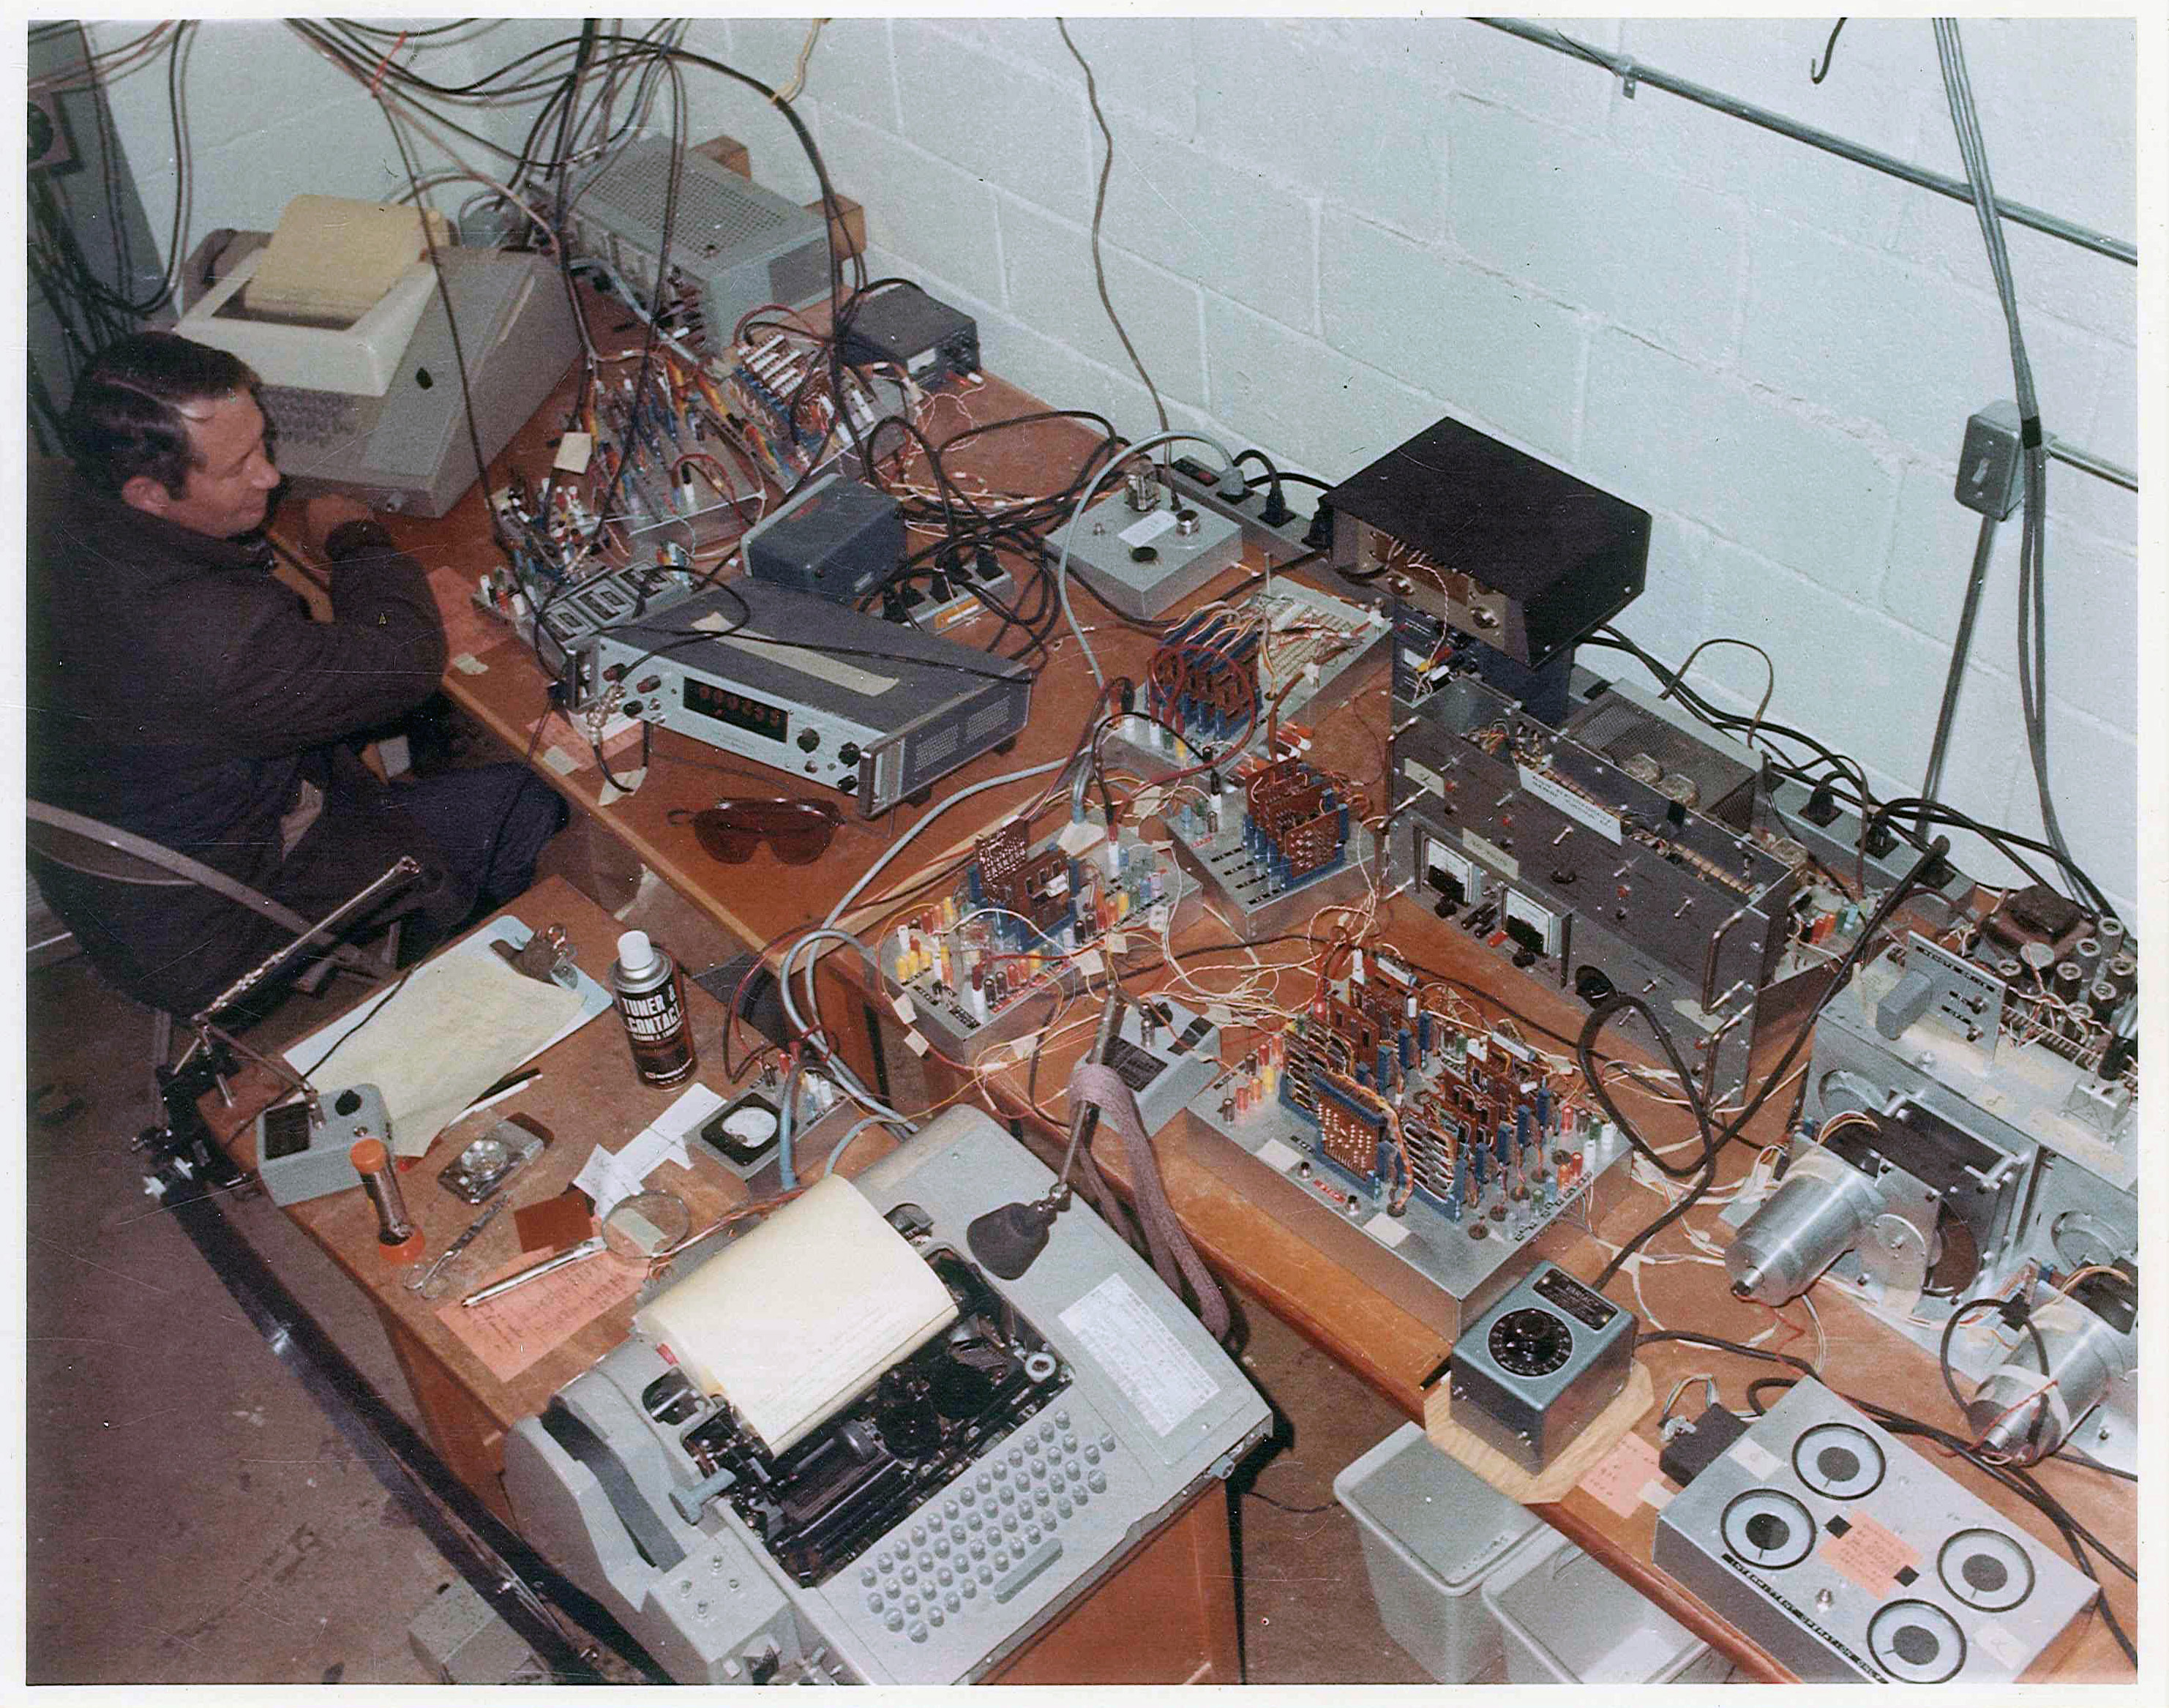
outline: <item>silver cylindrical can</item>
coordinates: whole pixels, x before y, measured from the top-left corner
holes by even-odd
[[[684,1002],[679,970],[669,955],[642,931],[631,931],[620,937],[618,958],[611,968],[611,989],[626,1033],[637,1074],[644,1083],[661,1087],[678,1084],[692,1075],[698,1062]]]

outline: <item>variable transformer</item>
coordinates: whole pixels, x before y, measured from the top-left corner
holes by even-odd
[[[1448,1366],[1452,1420],[1534,1474],[1557,1458],[1625,1387],[1630,1374],[1638,1323],[1633,1316],[1551,1263],[1541,1264],[1497,1300],[1454,1344]]]

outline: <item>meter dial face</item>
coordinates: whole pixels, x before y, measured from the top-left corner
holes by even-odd
[[[2025,1549],[2006,1535],[1977,1527],[1961,1532],[1945,1543],[1938,1556],[1938,1571],[1947,1588],[1964,1604],[1985,1612],[2002,1612],[2018,1606],[2032,1593],[2034,1579],[2033,1563]]]
[[[1812,1551],[1817,1534],[1814,1519],[1802,1503],[1780,1490],[1755,1488],[1734,1497],[1721,1516],[1720,1529],[1725,1547],[1744,1561],[1766,1571],[1783,1570],[1797,1564]]]
[[[1939,1607],[1920,1600],[1906,1599],[1886,1604],[1872,1617],[1868,1631],[1868,1647],[1874,1661],[1900,1683],[1937,1684],[1953,1677],[1964,1666],[1967,1648],[1962,1631],[1950,1615]]]
[[[724,1118],[723,1129],[733,1139],[750,1146],[764,1143],[775,1135],[779,1124],[775,1113],[760,1107],[747,1105],[731,1112]]]
[[[1573,1334],[1564,1320],[1549,1311],[1534,1307],[1524,1307],[1509,1312],[1493,1323],[1486,1340],[1490,1356],[1501,1369],[1522,1377],[1539,1377],[1556,1371],[1566,1363],[1573,1349]]]
[[[1829,1422],[1813,1426],[1799,1438],[1793,1453],[1793,1470],[1811,1491],[1836,1500],[1855,1500],[1873,1492],[1883,1482],[1886,1464],[1880,1446],[1863,1431],[1846,1422]]]

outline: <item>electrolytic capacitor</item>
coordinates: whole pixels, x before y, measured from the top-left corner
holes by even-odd
[[[2075,962],[2067,960],[2058,963],[2054,969],[2051,985],[2056,996],[2065,1001],[2076,1001],[2083,990],[2086,981],[2081,968]]]
[[[2129,953],[2120,953],[2108,962],[2106,967],[2107,981],[2113,987],[2119,999],[2130,995],[2136,987],[2138,969],[2135,958]]]
[[[1997,978],[2007,985],[2015,985],[2025,976],[2025,967],[2017,958],[2006,957],[1999,958],[1994,966]]]
[[[2112,916],[2102,919],[2093,934],[2100,942],[2102,957],[2106,959],[2113,958],[2126,948],[2126,930],[2121,921]]]
[[[2105,1023],[2112,1017],[2119,1002],[2119,995],[2113,984],[2106,979],[2097,979],[2089,987],[2086,994],[2089,1008],[2096,1019]]]
[[[2080,938],[2073,947],[2070,958],[2080,969],[2082,977],[2090,983],[2097,974],[2102,954],[2102,945],[2098,938],[2091,936]]]
[[[349,1158],[379,1218],[379,1254],[388,1262],[402,1264],[414,1262],[423,1255],[426,1242],[409,1216],[392,1166],[390,1155],[382,1140],[366,1135],[354,1141],[349,1150]]]

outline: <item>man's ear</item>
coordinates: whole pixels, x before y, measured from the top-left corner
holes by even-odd
[[[120,494],[125,503],[143,512],[163,518],[175,500],[163,483],[147,475],[139,475],[126,480]]]

